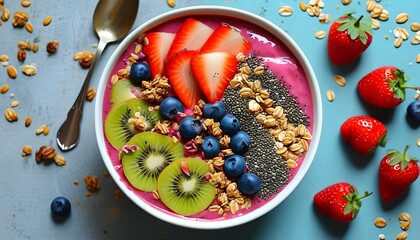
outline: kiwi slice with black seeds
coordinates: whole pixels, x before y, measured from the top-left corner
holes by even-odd
[[[210,172],[210,169],[204,160],[197,158],[181,158],[174,161],[162,171],[158,179],[158,190],[160,198],[167,207],[176,213],[184,216],[188,216],[196,214],[206,209],[211,204],[215,197],[215,187],[206,179],[206,175]]]
[[[135,127],[134,123],[129,123],[129,119],[134,117],[137,112],[144,117],[145,123],[145,129],[142,131],[148,131],[153,128],[158,121],[163,119],[158,110],[149,110],[149,105],[143,100],[139,98],[134,98],[122,102],[112,107],[106,118],[104,128],[106,137],[113,147],[119,150],[136,134],[142,132]]]
[[[141,94],[141,88],[137,86],[134,86],[130,80],[125,78],[119,80],[112,86],[110,96],[110,101],[112,105],[114,105],[120,103],[129,99],[136,98]]]
[[[126,144],[130,146],[137,146],[138,150],[128,154],[123,154],[122,161],[123,171],[129,182],[137,189],[145,191],[152,191],[157,189],[157,183],[159,175],[162,171],[165,168],[176,159],[180,158],[184,156],[184,146],[179,142],[174,142],[172,138],[161,134],[149,132],[142,132],[132,137]]]

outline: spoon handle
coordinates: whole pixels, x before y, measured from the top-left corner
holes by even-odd
[[[83,106],[89,85],[90,80],[97,62],[101,55],[107,43],[107,42],[100,39],[95,55],[86,77],[81,89],[73,105],[69,111],[66,119],[61,126],[58,131],[56,136],[58,146],[64,151],[69,150],[73,148],[77,145],[79,136],[79,132],[80,124],[82,116]]]

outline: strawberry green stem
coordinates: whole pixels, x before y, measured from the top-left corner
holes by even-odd
[[[371,192],[367,192],[367,191],[362,195],[358,195],[355,199],[355,200],[359,200],[367,197],[371,195],[373,193]]]
[[[399,86],[404,89],[410,89],[419,90],[420,88],[420,87],[416,86],[403,85]]]
[[[403,152],[402,157],[404,159],[405,159],[407,151],[408,151],[409,145],[406,145],[406,146]]]
[[[355,27],[359,27],[360,25],[360,23],[363,17],[364,17],[362,14],[356,21],[354,24]]]

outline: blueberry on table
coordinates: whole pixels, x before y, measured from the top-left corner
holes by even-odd
[[[160,114],[166,119],[171,119],[175,117],[176,117],[179,112],[184,112],[184,107],[180,100],[174,97],[167,97],[160,103],[159,110]]]
[[[408,105],[407,110],[407,115],[414,120],[418,122],[420,122],[420,100],[415,100]]]
[[[230,136],[234,134],[240,130],[241,125],[239,120],[232,114],[227,114],[221,119],[220,124],[220,126],[224,134],[226,134]]]
[[[218,156],[219,153],[221,149],[218,139],[212,136],[207,136],[203,138],[202,143],[202,149],[205,157],[208,159],[214,158],[214,157]]]
[[[63,217],[68,215],[70,213],[71,207],[70,201],[67,198],[63,197],[59,196],[61,197],[56,197],[51,203],[51,210],[53,213],[55,215]]]
[[[224,159],[224,163],[223,168],[226,175],[230,177],[234,177],[236,178],[241,176],[244,172],[246,167],[246,163],[244,158],[240,155],[236,154],[232,154]]]
[[[150,68],[148,64],[144,62],[140,62],[136,63],[131,66],[129,78],[130,80],[134,85],[141,86],[142,81],[147,81],[151,79],[151,72]]]
[[[203,114],[205,118],[211,118],[218,122],[225,116],[226,112],[226,104],[221,101],[216,101],[214,104],[206,103],[203,108]]]
[[[250,136],[245,132],[241,130],[231,136],[231,141],[230,139],[229,147],[231,148],[234,153],[243,155],[244,154],[248,151],[251,145]]]
[[[192,139],[201,134],[202,130],[202,122],[194,117],[188,116],[184,118],[183,118],[180,123],[179,126],[179,132],[182,138],[188,140]]]
[[[260,178],[256,175],[252,173],[246,173],[242,175],[241,175],[239,179],[238,180],[238,187],[239,191],[245,194],[250,195],[254,194],[259,191],[259,190],[261,187],[261,183]]]

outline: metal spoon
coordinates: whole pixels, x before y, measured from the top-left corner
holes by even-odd
[[[126,36],[135,21],[139,4],[139,0],[99,0],[94,12],[93,21],[94,28],[99,38],[99,43],[93,60],[83,85],[73,105],[67,114],[67,118],[57,132],[57,142],[59,147],[63,150],[69,150],[75,147],[78,143],[80,123],[86,95],[90,80],[96,64],[107,44],[121,39]]]

